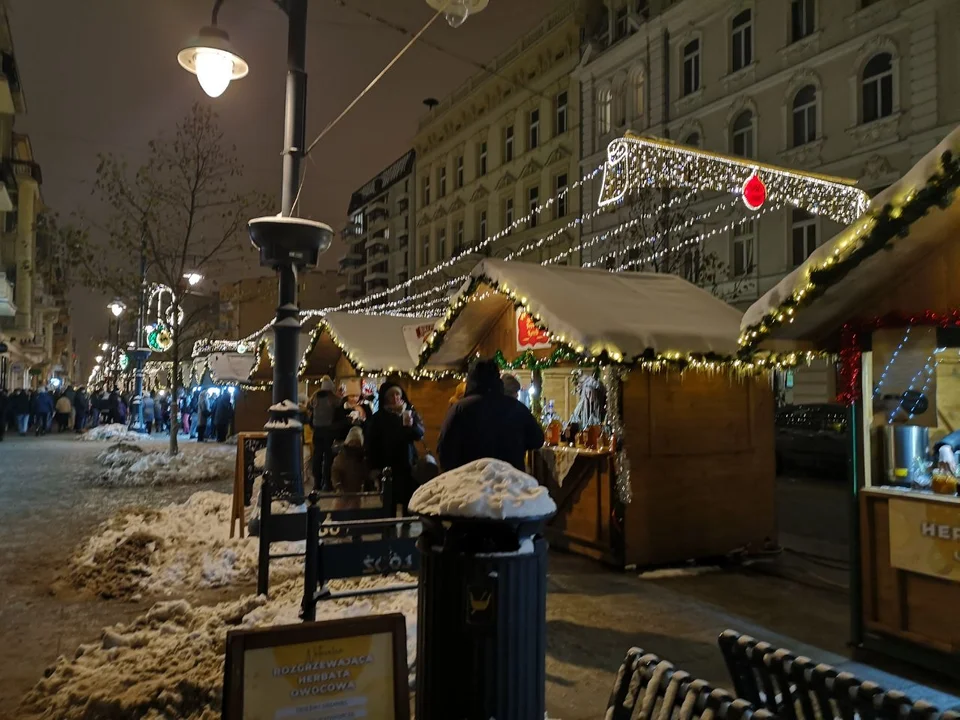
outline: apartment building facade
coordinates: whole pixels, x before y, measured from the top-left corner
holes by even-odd
[[[336,289],[341,301],[353,300],[404,282],[408,279],[410,260],[410,240],[414,215],[415,192],[413,187],[416,153],[411,149],[352,194],[348,209],[348,221],[341,235],[347,246],[346,254],[340,258],[339,267],[344,280]]]
[[[579,60],[579,26],[576,3],[566,2],[491,63],[432,109],[421,120],[414,144],[417,157],[415,176],[416,222],[413,249],[408,258],[411,278],[438,264],[450,265],[413,286],[414,291],[462,274],[485,256],[501,257],[536,239],[551,237],[550,241],[515,259],[538,262],[577,245],[579,232],[576,227],[565,227],[580,213],[579,189],[567,192],[540,212],[530,213],[577,182],[580,94],[572,74]],[[507,230],[511,233],[453,264],[449,259]]]
[[[581,62],[577,71],[584,110],[581,173],[603,164],[608,143],[628,130],[710,150],[801,170],[855,179],[871,195],[894,182],[960,122],[960,82],[954,69],[960,67],[960,4],[945,0],[598,0],[589,14]],[[704,242],[701,252],[721,259],[728,277],[716,290],[743,308],[764,293],[840,228],[827,219],[789,207],[741,224]],[[584,221],[584,240],[602,235],[629,217],[629,206]],[[584,212],[595,209],[599,182],[584,197]],[[818,385],[831,395],[830,371],[826,368]],[[585,261],[605,249],[601,242],[584,251]],[[813,399],[797,392],[794,401]]]

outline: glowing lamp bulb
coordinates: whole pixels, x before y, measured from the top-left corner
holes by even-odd
[[[196,74],[201,87],[209,97],[216,98],[222,95],[230,84],[233,74],[233,62],[230,56],[220,51],[208,48],[198,48],[195,57]]]
[[[744,203],[748,209],[755,211],[761,208],[766,200],[767,196],[767,188],[756,172],[753,172],[742,187],[742,198]]]
[[[469,10],[467,6],[462,3],[452,2],[445,12],[445,18],[451,28],[460,28],[469,16]]]

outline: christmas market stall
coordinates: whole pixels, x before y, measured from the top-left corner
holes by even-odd
[[[740,312],[676,275],[621,272],[485,260],[477,266],[421,349],[421,364],[437,369],[462,370],[475,356],[496,357],[504,371],[518,376],[521,396],[544,423],[549,446],[531,455],[529,469],[550,491],[559,509],[548,529],[552,544],[620,567],[661,565],[741,551],[758,551],[775,540],[773,428],[773,395],[768,371],[736,358]]]
[[[439,431],[459,382],[458,373],[417,368],[418,351],[425,337],[433,331],[437,318],[331,312],[326,315],[311,334],[301,366],[301,375],[314,380],[326,374],[338,383],[346,397],[366,396],[374,400],[381,383],[388,380],[401,386],[423,420],[425,428],[424,445],[434,451]]]
[[[758,301],[744,316],[740,343],[746,351],[801,349],[830,353],[839,358],[840,400],[848,406],[852,536],[851,559],[852,632],[854,643],[960,677],[960,625],[956,618],[960,600],[960,506],[957,457],[960,450],[960,283],[952,274],[960,264],[960,204],[956,192],[960,184],[960,129],[922,159],[907,175],[873,199],[866,213],[817,250],[800,267]]]

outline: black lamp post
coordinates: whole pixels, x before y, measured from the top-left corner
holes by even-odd
[[[259,251],[261,264],[275,270],[279,277],[279,300],[274,326],[274,353],[273,404],[268,430],[266,470],[275,487],[303,495],[301,429],[296,419],[298,413],[299,315],[297,276],[299,270],[316,267],[320,254],[329,247],[334,233],[330,227],[322,223],[291,217],[299,190],[301,162],[304,156],[307,76],[305,71],[307,0],[275,0],[288,16],[288,37],[281,215],[252,219],[248,227],[251,241]],[[197,75],[203,90],[213,97],[221,95],[233,80],[245,77],[249,65],[232,49],[228,34],[217,26],[217,17],[224,0],[215,0],[211,26],[206,27],[179,52],[178,60],[182,67]]]
[[[130,430],[140,433],[146,433],[146,427],[143,416],[143,406],[142,399],[144,366],[151,353],[150,349],[145,347],[144,336],[144,321],[147,287],[147,242],[146,223],[141,231],[140,252],[140,281],[135,336],[132,350],[128,351],[128,355],[134,362],[135,387],[132,401]]]
[[[114,385],[119,382],[119,369],[121,349],[120,346],[120,320],[121,316],[126,309],[126,305],[121,300],[113,300],[107,307],[115,319],[115,331],[113,353]]]

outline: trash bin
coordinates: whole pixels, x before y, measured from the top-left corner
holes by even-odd
[[[463,517],[423,516],[423,530],[418,543],[421,551],[418,616],[416,717],[421,720],[531,720],[545,717],[545,664],[547,541],[540,535],[546,517],[497,520]]]

